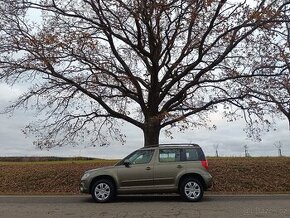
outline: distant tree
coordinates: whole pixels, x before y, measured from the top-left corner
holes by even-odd
[[[269,29],[276,30],[285,19],[283,15],[287,3],[276,0],[264,0],[252,2],[249,6],[246,1],[178,0],[10,0],[0,0],[0,80],[11,84],[24,81],[31,86],[6,112],[12,111],[16,108],[30,106],[47,115],[45,119],[28,126],[28,129],[37,135],[37,147],[47,147],[60,146],[80,140],[90,138],[92,143],[107,143],[106,136],[110,135],[122,141],[124,137],[119,131],[118,123],[128,122],[142,130],[144,134],[144,146],[158,145],[161,128],[168,134],[173,126],[181,130],[191,127],[208,126],[208,114],[215,112],[221,104],[229,115],[233,114],[230,105],[239,106],[244,98],[248,96],[247,90],[244,85],[245,81],[254,86],[259,85],[261,78],[273,76],[273,72],[257,71],[253,72],[248,69],[248,63],[260,60],[260,53],[256,51],[257,47],[267,49],[269,39],[264,35]],[[41,20],[32,15],[42,12]]]

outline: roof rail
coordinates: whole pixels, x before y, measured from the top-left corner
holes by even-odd
[[[163,143],[165,144],[159,143],[161,144],[154,144],[146,147],[152,147],[167,146],[194,146],[199,147],[199,145],[194,143]]]

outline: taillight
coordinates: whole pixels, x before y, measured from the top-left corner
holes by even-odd
[[[206,160],[202,160],[201,162],[203,167],[204,167],[207,171],[209,167],[208,166],[208,161]]]

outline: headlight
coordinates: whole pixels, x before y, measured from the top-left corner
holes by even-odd
[[[87,172],[82,176],[81,180],[86,180],[90,175],[91,174]]]

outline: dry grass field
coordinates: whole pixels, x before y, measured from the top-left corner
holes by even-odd
[[[19,160],[7,161],[0,161],[0,194],[79,194],[79,184],[80,178],[84,171],[90,169],[114,164],[117,160],[72,160],[57,160],[33,161],[29,160],[24,162],[19,162]],[[254,157],[248,158],[226,157],[220,158],[208,158],[211,173],[214,178],[214,186],[211,190],[212,193],[290,193],[290,157]]]
[[[290,157],[256,157],[246,158],[232,157],[230,158],[208,158],[210,167],[210,171],[214,179],[214,186],[212,190],[213,192],[224,193],[290,193]]]

